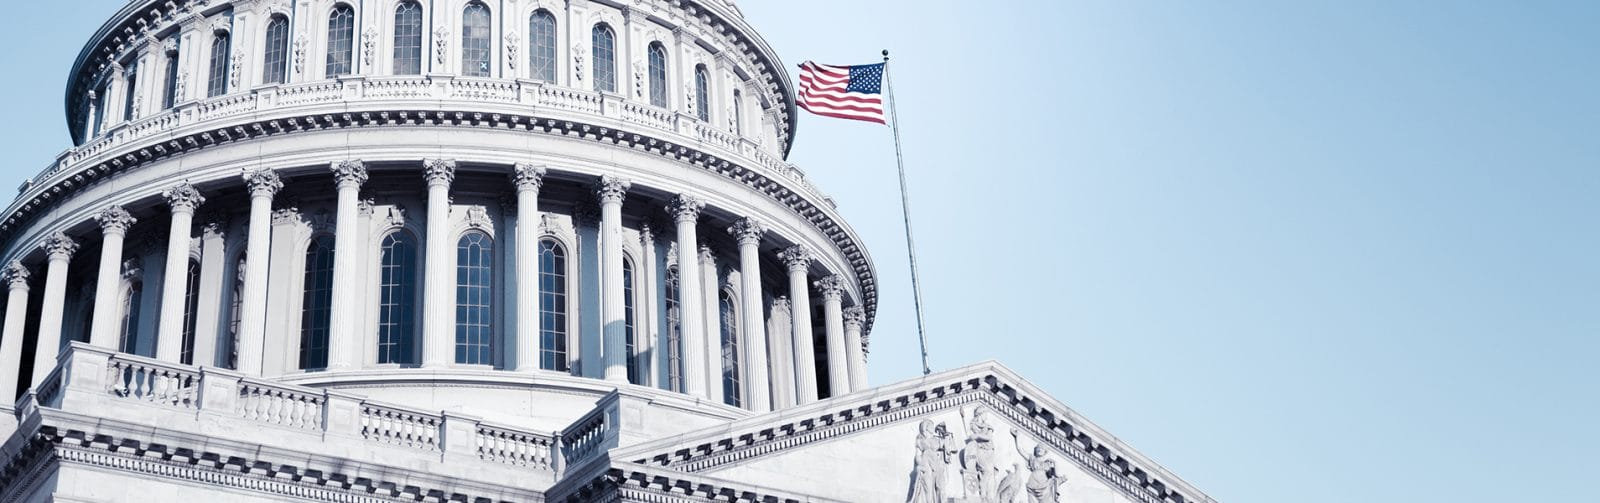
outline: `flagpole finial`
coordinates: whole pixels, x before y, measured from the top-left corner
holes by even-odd
[[[885,48],[882,52],[883,57],[886,62],[889,60],[889,51]]]

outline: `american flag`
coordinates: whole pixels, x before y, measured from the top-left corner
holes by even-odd
[[[886,124],[882,91],[885,64],[842,66],[823,65],[808,61],[801,65],[799,106],[816,115]]]

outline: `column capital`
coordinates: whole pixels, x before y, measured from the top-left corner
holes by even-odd
[[[112,235],[125,236],[128,230],[137,220],[120,205],[114,205],[106,208],[93,217],[100,225],[105,235]]]
[[[47,238],[44,244],[44,247],[50,260],[69,260],[75,254],[80,245],[73,240],[63,232],[56,232]]]
[[[163,194],[173,213],[186,213],[193,214],[198,207],[205,202],[205,198],[201,195],[199,191],[186,181],[184,181],[166,190]]]
[[[252,197],[262,197],[273,198],[283,187],[282,180],[276,172],[270,169],[246,170],[242,176]]]
[[[653,246],[658,235],[659,231],[648,220],[640,224],[638,231],[640,236],[641,245],[648,247]]]
[[[801,245],[795,245],[785,249],[779,253],[779,258],[786,266],[790,273],[800,272],[803,273],[809,270],[810,264],[812,257],[811,252],[805,247]]]
[[[542,189],[543,182],[543,178],[547,173],[547,168],[542,165],[536,165],[528,163],[517,163],[514,166],[511,178],[516,189],[519,192],[527,190],[531,190],[536,192]]]
[[[4,282],[10,290],[21,290],[25,291],[29,288],[28,283],[31,274],[26,267],[18,260],[13,260],[6,264],[0,272],[0,281]]]
[[[342,189],[347,187],[358,188],[369,180],[369,176],[363,161],[354,159],[330,162],[330,170],[334,176],[338,187]]]
[[[865,323],[866,316],[865,309],[859,306],[853,306],[843,309],[843,316],[844,324],[847,330],[861,330]]]
[[[699,251],[698,258],[701,263],[713,268],[714,271],[715,257],[711,247],[707,244],[701,244]]]
[[[625,198],[627,192],[631,187],[631,182],[627,180],[618,178],[610,175],[602,175],[594,190],[601,204],[621,204]]]
[[[746,217],[739,220],[732,226],[728,228],[728,232],[736,237],[738,244],[742,246],[751,245],[758,245],[763,236],[767,232],[765,226],[759,221],[753,218]]]
[[[457,164],[455,160],[441,159],[423,159],[424,172],[424,176],[429,187],[442,186],[448,187],[454,181]]]
[[[842,299],[845,285],[844,277],[840,275],[835,274],[818,279],[813,284],[820,292],[825,300],[832,301],[838,301]]]
[[[705,205],[705,203],[697,198],[686,194],[681,194],[672,200],[667,206],[667,210],[673,215],[675,222],[680,223],[693,223],[697,221]]]

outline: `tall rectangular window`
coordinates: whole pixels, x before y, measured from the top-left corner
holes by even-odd
[[[596,91],[617,93],[616,74],[615,32],[607,25],[602,23],[595,26],[592,32],[593,77]]]
[[[378,363],[389,364],[416,364],[415,343],[417,246],[416,239],[407,231],[396,231],[385,237],[381,245],[379,322],[378,331]]]
[[[540,364],[542,369],[557,371],[569,371],[569,361],[567,355],[567,329],[568,307],[567,282],[567,255],[565,249],[555,241],[550,239],[544,239],[539,242],[539,279],[541,342]]]
[[[395,13],[393,51],[393,73],[399,75],[416,75],[422,72],[423,21],[422,10],[416,1],[406,1],[397,5]]]
[[[328,26],[328,33],[325,77],[330,78],[351,74],[353,70],[354,15],[351,6],[344,4],[339,4],[330,14]]]
[[[138,89],[138,68],[137,61],[129,64],[125,72],[125,99],[123,117],[123,121],[130,121],[135,119],[136,103],[139,97]]]
[[[553,83],[556,79],[556,47],[557,43],[556,20],[553,14],[546,10],[541,9],[533,14],[530,20],[529,30],[530,56],[530,76],[535,80]]]
[[[268,25],[265,34],[265,51],[263,61],[263,83],[268,84],[281,84],[286,82],[288,66],[289,23],[287,18],[281,15],[274,15]]]
[[[216,97],[227,93],[230,67],[230,37],[225,34],[218,34],[213,38],[210,56],[208,92],[208,97]]]
[[[489,77],[491,73],[491,57],[492,53],[491,32],[491,16],[488,8],[480,3],[475,2],[468,5],[463,12],[462,25],[462,74],[471,77]]]
[[[299,369],[323,369],[327,367],[332,307],[332,291],[334,280],[334,238],[329,235],[322,235],[313,239],[306,252],[302,305],[301,334],[299,353]]]
[[[456,325],[456,362],[465,364],[493,365],[492,336],[492,301],[493,245],[491,238],[482,232],[470,232],[458,241],[457,266]]]
[[[163,109],[170,109],[176,104],[177,96],[178,83],[180,76],[180,67],[178,46],[174,45],[166,54],[166,74],[163,104]],[[172,40],[177,41],[178,37],[174,36]]]
[[[625,355],[629,382],[635,384],[642,384],[638,353],[635,307],[635,291],[634,282],[635,274],[632,261],[625,258],[623,262],[623,281],[624,289],[623,296],[624,302],[626,349]]]
[[[668,361],[667,368],[669,389],[678,392],[684,392],[682,352],[682,311],[680,299],[679,279],[679,272],[677,267],[670,267],[667,271],[665,286],[665,297],[667,328],[667,343]]]

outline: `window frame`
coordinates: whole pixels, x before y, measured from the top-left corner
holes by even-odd
[[[723,400],[726,405],[742,407],[744,402],[743,349],[740,338],[742,334],[738,297],[731,289],[719,289],[718,301],[719,329],[719,339],[722,354],[718,355],[722,371],[721,380],[723,388]]]
[[[649,100],[651,105],[662,108],[668,108],[670,104],[670,87],[669,83],[670,63],[669,54],[664,44],[659,41],[653,41],[647,47],[647,79],[649,87]]]
[[[711,107],[709,101],[711,95],[710,86],[710,78],[709,71],[704,64],[698,64],[695,69],[695,87],[696,99],[698,106],[695,112],[698,119],[703,122],[707,123],[711,123]]]
[[[232,40],[229,32],[218,32],[213,35],[210,47],[210,57],[208,69],[208,78],[207,97],[212,98],[229,94],[229,78]]]
[[[460,55],[459,69],[460,75],[465,77],[492,78],[495,72],[494,11],[486,4],[477,0],[472,0],[463,6],[459,25],[461,36],[460,41]],[[469,34],[469,17],[475,9],[481,10],[483,23],[481,28],[484,32],[481,38],[474,37],[475,29]],[[481,63],[481,70],[469,71],[469,63]],[[469,56],[481,50],[482,60],[469,60]]]
[[[330,79],[355,74],[356,63],[355,52],[356,24],[354,7],[347,3],[339,2],[327,11],[326,35],[324,57],[324,77]]]
[[[426,12],[422,4],[415,0],[403,0],[396,3],[391,20],[391,66],[390,73],[394,75],[420,75],[425,71],[427,34],[426,23]],[[401,32],[402,16],[415,11],[415,34]],[[409,64],[414,55],[415,70],[401,67],[403,63]],[[416,41],[414,45],[409,43],[402,44],[402,37],[406,37],[406,42]],[[404,10],[409,7],[410,11]],[[405,53],[410,50],[410,54]]]
[[[533,80],[550,83],[556,83],[559,73],[559,57],[560,37],[559,32],[560,24],[554,13],[544,8],[538,8],[529,16],[528,27],[529,78]],[[542,30],[535,22],[541,18],[549,20],[548,30]],[[540,42],[548,42],[548,47],[542,47]],[[547,31],[548,38],[540,36]],[[547,61],[541,61],[541,57],[546,57]],[[543,71],[548,71],[548,75],[542,75]]]
[[[617,73],[617,36],[615,31],[608,23],[600,22],[595,24],[591,30],[591,60],[593,67],[592,76],[594,91],[614,94],[618,92]],[[602,35],[605,35],[605,44],[602,49]],[[602,61],[608,64],[602,65]]]
[[[271,15],[263,31],[262,84],[267,85],[288,83],[289,63],[290,24],[287,16],[275,13]]]
[[[470,365],[494,365],[499,353],[495,318],[496,304],[495,300],[496,244],[494,237],[481,230],[473,229],[462,233],[457,239],[455,272],[456,276],[455,284],[454,363]],[[475,263],[463,263],[462,257],[477,259]],[[468,242],[476,238],[476,242]]]
[[[576,263],[568,245],[561,239],[553,235],[546,234],[536,241],[539,269],[537,291],[539,296],[540,342],[539,369],[557,372],[571,372],[575,369],[571,361],[571,322],[575,319],[572,314],[573,298],[573,267]],[[546,284],[560,287],[560,293],[554,293],[546,288]],[[553,299],[560,299],[561,309],[555,309]],[[545,255],[549,252],[559,252],[547,261]]]
[[[302,274],[298,357],[297,368],[306,371],[323,370],[327,368],[329,347],[331,335],[332,293],[336,239],[331,233],[317,233],[310,238],[304,248]],[[312,253],[326,253],[324,269],[313,269],[323,266],[321,254],[314,258]],[[313,353],[315,347],[321,350],[321,355]],[[325,316],[312,310],[327,311]],[[326,276],[318,276],[320,271],[325,271]],[[313,342],[320,342],[320,346],[314,346]],[[320,288],[325,283],[327,288]]]
[[[422,267],[421,241],[416,234],[405,228],[396,228],[385,233],[378,241],[377,288],[377,319],[374,362],[381,365],[415,366],[420,364],[420,320],[422,312],[420,278]],[[401,263],[390,264],[394,244],[406,244],[409,256],[400,257]],[[391,315],[391,309],[399,310],[398,316]],[[396,333],[390,333],[389,327],[395,327]],[[391,283],[391,273],[396,280]]]

